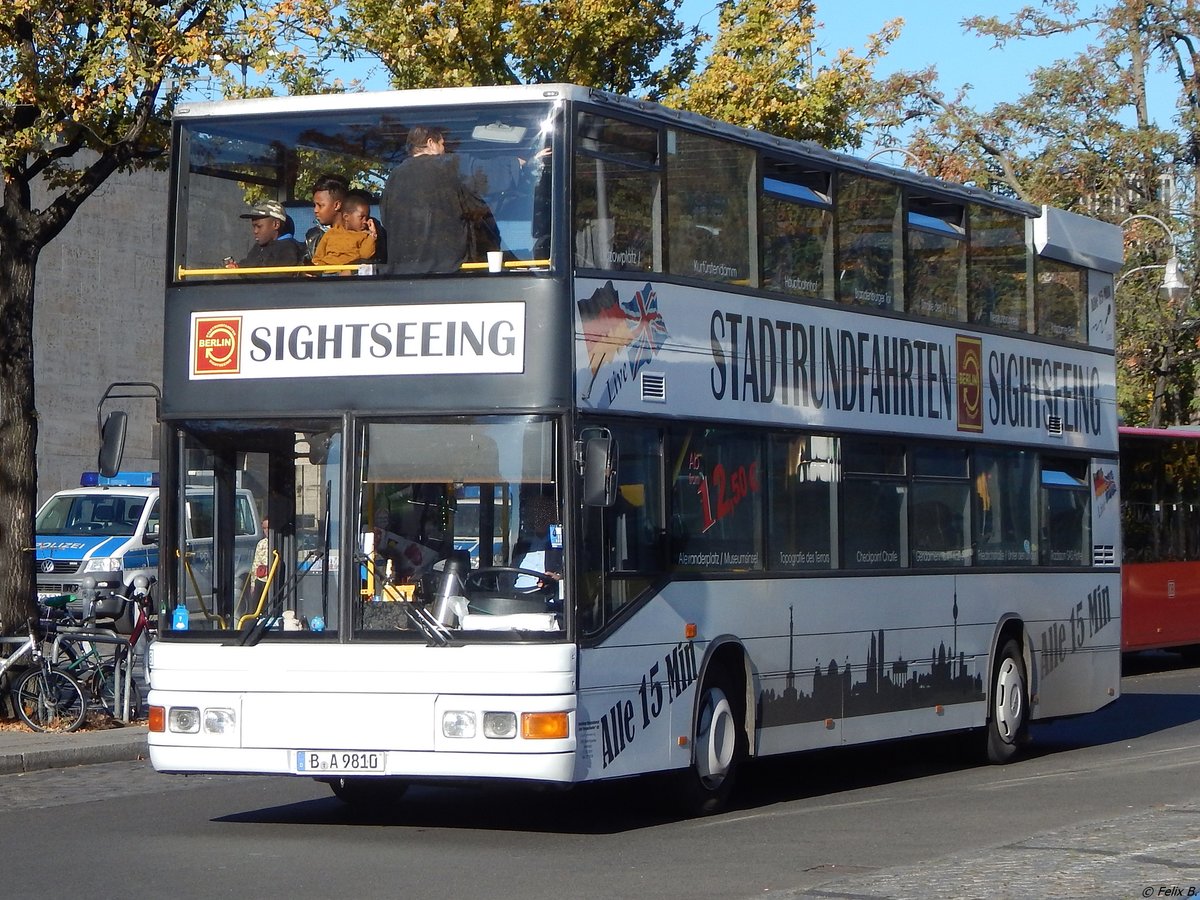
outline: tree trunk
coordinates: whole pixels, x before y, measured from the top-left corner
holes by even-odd
[[[28,618],[36,615],[36,588],[34,564],[34,519],[37,497],[36,443],[37,439],[37,419],[34,395],[33,324],[34,284],[38,247],[5,240],[0,249],[0,316],[5,324],[0,330],[0,460],[4,460],[0,470],[0,634],[10,634],[22,630]]]

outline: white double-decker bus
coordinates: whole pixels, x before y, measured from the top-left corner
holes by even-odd
[[[157,770],[316,776],[348,802],[388,800],[413,781],[510,780],[562,784],[674,771],[681,797],[698,811],[721,806],[743,761],[762,756],[973,728],[987,759],[1006,761],[1026,739],[1030,722],[1096,710],[1118,696],[1120,668],[1119,523],[1112,286],[1123,252],[1119,228],[586,88],[543,85],[231,101],[182,107],[175,118],[162,412],[163,570],[157,593],[168,629],[152,649],[150,755]],[[340,265],[225,268],[251,243],[250,221],[282,209],[301,242],[312,223],[312,185],[329,173],[372,195],[383,248]],[[198,587],[182,528],[189,471],[212,473],[212,579]],[[250,489],[270,528],[254,579],[235,575],[235,496]],[[438,210],[415,216],[410,172],[437,156]],[[430,234],[436,231],[437,253],[413,252]]]

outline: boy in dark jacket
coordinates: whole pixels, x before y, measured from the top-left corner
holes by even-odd
[[[226,268],[239,268],[297,266],[301,264],[305,256],[304,247],[282,230],[288,217],[281,204],[275,200],[263,200],[253,206],[239,218],[250,219],[254,243],[245,257],[241,261],[226,260]]]

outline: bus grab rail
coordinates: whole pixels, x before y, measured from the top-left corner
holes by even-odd
[[[202,613],[208,623],[215,622],[220,629],[228,629],[228,624],[221,615],[210,612],[204,601],[194,572],[189,561],[190,553],[182,556],[177,549],[176,556],[181,558],[195,592]]]
[[[272,582],[280,561],[279,551],[275,549],[272,553],[272,562],[266,578],[262,586],[256,609],[241,616],[237,621],[236,627],[240,631],[244,624],[259,618],[262,614],[268,597]],[[246,583],[250,584],[254,576],[252,572]]]
[[[342,272],[358,272],[361,265],[378,265],[370,262],[362,264],[313,265],[227,268],[188,268],[180,265],[177,271],[179,280],[195,277],[237,277],[247,275],[298,274],[318,274]],[[551,260],[547,259],[505,260],[502,265],[507,269],[549,269]],[[468,262],[460,264],[460,269],[468,271],[489,269],[489,262]]]

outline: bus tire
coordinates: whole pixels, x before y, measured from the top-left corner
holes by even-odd
[[[1192,644],[1176,648],[1179,652],[1184,662],[1191,666],[1195,666],[1200,665],[1200,644]]]
[[[987,728],[986,755],[989,763],[1002,764],[1011,760],[1028,737],[1029,718],[1028,691],[1024,661],[1019,645],[1015,640],[1009,639],[1003,644],[993,667],[990,700],[990,713]]]
[[[381,809],[400,799],[407,787],[407,783],[395,778],[368,777],[334,777],[326,780],[335,796],[344,803],[358,809]]]
[[[711,815],[725,808],[734,789],[741,761],[745,754],[746,741],[738,699],[733,687],[735,682],[721,666],[709,670],[701,689],[692,743],[693,763],[678,775],[677,794],[682,811],[691,816]]]

